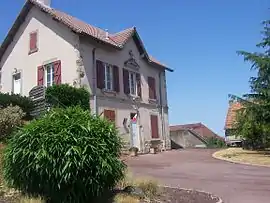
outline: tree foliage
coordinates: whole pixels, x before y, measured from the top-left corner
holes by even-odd
[[[242,136],[247,144],[253,149],[264,148],[269,145],[270,135],[270,21],[264,21],[263,24],[263,29],[262,33],[263,37],[261,42],[257,46],[262,52],[254,52],[252,53],[244,51],[237,52],[244,57],[244,60],[251,63],[251,69],[256,71],[256,76],[250,78],[250,85],[251,91],[241,97],[234,96],[231,98],[238,100],[243,105],[242,109],[238,111],[237,120],[235,127],[237,134]]]
[[[102,195],[108,190],[114,187],[117,182],[124,176],[125,165],[119,159],[122,143],[114,125],[104,119],[90,115],[89,111],[85,111],[78,107],[72,107],[64,109],[54,109],[42,118],[33,121],[15,134],[9,141],[4,156],[4,176],[8,184],[12,187],[20,190],[30,196],[41,196],[50,202],[61,203],[70,203],[93,202],[93,199]]]
[[[17,106],[21,108],[27,117],[28,118],[30,118],[30,114],[33,109],[34,105],[32,100],[28,97],[22,96],[18,94],[0,93],[0,108],[5,108],[11,105],[13,106]]]
[[[90,101],[89,103],[90,97],[90,93],[84,88],[76,88],[71,86],[67,84],[62,84],[60,85],[54,85],[46,89],[46,101],[50,106],[55,107],[59,107],[63,108],[75,106],[79,106],[85,110],[91,109],[90,108]]]
[[[23,124],[22,118],[23,118],[25,114],[20,107],[16,106],[9,106],[5,108],[0,108],[0,141],[2,141],[4,140],[11,135],[11,134],[15,129]]]
[[[207,142],[207,147],[210,148],[222,148],[226,147],[226,143],[225,142],[222,138],[216,137],[211,137],[206,140]]]

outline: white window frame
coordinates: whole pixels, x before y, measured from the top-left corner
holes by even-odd
[[[105,76],[105,90],[113,91],[114,90],[114,86],[113,83],[114,85],[113,70],[113,66],[109,64],[105,63],[104,68],[105,66],[105,72],[104,70],[105,74],[104,72]],[[109,71],[109,76],[107,73],[108,69]],[[109,86],[108,84],[109,82]]]
[[[136,72],[128,71],[129,73],[129,78],[128,76],[129,80],[129,91],[131,96],[138,96],[137,85]],[[134,81],[134,93],[131,92],[133,92],[132,89],[132,78]]]
[[[19,77],[20,83],[20,90],[18,94],[22,94],[22,76],[21,71],[17,71],[19,72],[14,72],[12,75],[12,93],[16,93],[14,91],[14,87],[15,77],[16,75],[20,75],[20,79]]]
[[[45,84],[43,84],[47,87],[49,87],[53,85],[54,83],[54,65],[55,64],[52,63],[44,65],[44,71],[45,77],[44,75],[45,79]],[[48,83],[48,70],[50,67],[50,77],[49,86]]]

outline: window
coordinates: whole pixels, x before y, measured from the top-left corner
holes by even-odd
[[[151,99],[155,100],[156,98],[156,87],[155,78],[151,77],[148,77],[149,94],[149,99]]]
[[[36,35],[38,35],[37,31],[32,32],[30,33],[29,48],[29,54],[31,54],[38,51],[37,40],[38,36]]]
[[[13,88],[12,92],[15,94],[21,94],[21,73],[17,73],[13,75],[13,84],[12,88]]]
[[[45,66],[46,80],[46,86],[48,87],[53,85],[55,80],[54,79],[54,66],[53,64],[49,64]]]
[[[101,89],[102,91],[103,89],[108,90],[118,92],[120,91],[119,78],[119,68],[115,65],[110,65],[112,64],[105,63],[99,60],[96,61],[96,66],[97,88]]]
[[[105,89],[108,90],[114,90],[113,83],[113,66],[109,65],[110,64],[105,64]]]
[[[61,60],[59,60],[52,63],[44,65],[38,66],[37,71],[37,85],[40,86],[51,86],[54,84],[59,85],[57,84],[61,84],[62,79],[61,81],[62,76],[61,71]]]
[[[115,111],[111,110],[106,110],[105,108],[104,113],[104,117],[110,121],[113,122],[115,122]]]
[[[158,116],[154,115],[152,115],[150,116],[151,130],[151,134],[153,139],[155,139],[159,138],[159,134],[158,123]]]
[[[133,72],[126,69],[123,69],[123,79],[124,93],[128,95],[136,96],[140,97],[142,96],[141,85],[141,75],[138,73]]]
[[[137,86],[136,77],[136,73],[132,72],[129,72],[129,84],[130,90],[129,90],[131,95],[133,95],[137,96]]]

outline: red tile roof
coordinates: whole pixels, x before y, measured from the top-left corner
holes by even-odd
[[[239,110],[244,107],[240,104],[242,103],[237,102],[234,102],[230,103],[227,114],[225,124],[225,129],[233,129],[233,125],[235,124],[237,112]]]
[[[194,131],[195,132],[199,135],[205,139],[213,137],[215,137],[219,138],[223,140],[224,138],[218,135],[211,130],[203,124],[201,123],[192,123],[194,124],[190,124],[178,125],[170,126],[170,131],[172,131],[185,130],[185,129]]]
[[[104,43],[108,44],[117,48],[123,48],[126,42],[132,37],[133,37],[135,33],[138,37],[138,34],[135,27],[129,28],[120,32],[112,34],[108,32],[108,38],[106,35],[106,31],[91,25],[72,16],[68,14],[50,7],[44,5],[36,0],[28,0],[13,26],[10,31],[7,37],[3,43],[0,48],[0,60],[5,50],[11,41],[8,38],[10,34],[12,39],[15,31],[16,32],[21,22],[21,18],[25,17],[30,9],[28,8],[29,4],[36,6],[46,13],[50,15],[55,19],[67,26],[75,32],[81,34],[89,36]],[[167,70],[172,71],[172,69],[170,69],[166,66],[147,54],[143,47],[147,59],[150,64],[152,63],[155,65],[161,66],[167,69]],[[144,46],[141,42],[139,46]]]

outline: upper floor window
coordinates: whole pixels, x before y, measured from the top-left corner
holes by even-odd
[[[118,92],[120,91],[119,80],[119,69],[117,66],[102,62],[102,61],[97,60],[96,63],[97,84],[97,88],[106,90]]]
[[[105,64],[105,89],[107,90],[111,90],[112,92],[113,88],[113,66],[108,64]]]
[[[29,54],[31,54],[38,51],[38,32],[36,31],[32,32],[31,32],[29,36],[30,36],[29,39],[30,37],[29,42]]]
[[[129,95],[141,97],[141,75],[138,73],[132,71],[126,70],[128,69],[123,69],[123,77],[124,93]]]
[[[129,90],[131,95],[137,96],[137,84],[136,77],[136,73],[132,72],[129,72]]]
[[[153,77],[148,77],[149,94],[149,99],[151,99],[155,100],[156,98],[156,85],[155,78]]]

